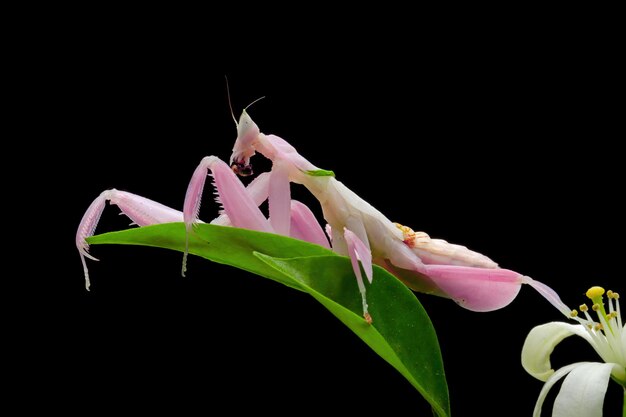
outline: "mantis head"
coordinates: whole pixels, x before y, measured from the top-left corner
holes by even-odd
[[[230,160],[231,167],[236,174],[243,176],[247,176],[252,174],[252,168],[250,164],[250,159],[255,153],[255,148],[257,140],[261,131],[244,109],[237,125],[237,137]]]

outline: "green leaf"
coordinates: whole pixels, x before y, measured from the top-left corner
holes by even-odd
[[[448,392],[441,355],[435,331],[427,314],[413,293],[396,278],[380,267],[374,265],[374,276],[372,284],[367,286],[367,298],[373,323],[368,325],[362,316],[361,299],[349,259],[317,245],[277,235],[229,227],[201,224],[189,238],[189,252],[215,262],[234,266],[276,281],[288,286],[310,294],[347,326],[379,355],[401,373],[422,395],[440,417],[450,416]],[[128,244],[152,246],[184,251],[185,231],[183,223],[168,223],[97,235],[88,239],[89,244]]]
[[[335,175],[333,171],[321,169],[316,169],[318,170],[311,170],[305,171],[305,173],[311,176],[329,176],[334,177]]]

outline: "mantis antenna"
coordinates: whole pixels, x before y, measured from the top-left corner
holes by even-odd
[[[262,96],[253,101],[248,105],[245,107],[243,111],[245,111],[254,104],[259,101],[265,98],[265,96]]]
[[[234,115],[230,94],[229,87],[228,79],[226,75],[225,74],[226,85],[227,95],[230,112],[232,117],[234,121],[236,126],[238,126],[238,123]]]
[[[230,94],[228,79],[226,75],[225,74],[226,85],[227,95],[230,112],[236,126],[238,126],[238,123],[233,111],[231,99]],[[261,96],[246,106],[243,111],[245,111],[254,104],[259,101],[265,98],[265,96]]]

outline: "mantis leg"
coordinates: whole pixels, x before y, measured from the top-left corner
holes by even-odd
[[[246,186],[246,191],[250,196],[256,205],[259,206],[268,198],[270,174],[268,173],[262,173]],[[224,226],[234,226],[227,214],[222,212],[221,214],[209,223]]]
[[[288,166],[286,164],[278,162],[273,164],[272,170],[270,174],[271,177],[269,185],[269,195],[268,199],[269,205],[269,218],[272,226],[276,233],[286,236],[290,236],[290,202],[291,198]]]
[[[392,265],[388,269],[415,291],[435,294],[452,299],[462,306],[473,311],[492,311],[508,305],[515,298],[521,287],[521,276],[513,271],[497,268],[487,268],[441,264],[424,264],[415,252],[402,242],[397,242],[388,260]]]
[[[329,247],[323,231],[311,211],[300,202],[291,202],[288,173],[281,164],[275,164],[272,172],[262,174],[246,188],[228,165],[215,156],[204,157],[194,172],[186,193],[183,212],[186,227],[187,239],[193,225],[197,221],[204,184],[208,173],[212,174],[217,193],[217,198],[223,208],[223,213],[211,223],[215,224],[226,225],[273,233],[279,228],[283,233],[289,233],[292,225],[296,231],[295,237]],[[258,206],[267,199],[269,199],[270,220],[268,221]],[[188,239],[183,257],[182,275],[186,273],[186,261],[188,253]]]
[[[387,269],[415,291],[438,295],[452,299],[463,307],[472,311],[481,312],[493,311],[505,307],[513,301],[521,289],[521,284],[527,284],[531,286],[568,318],[570,310],[560,299],[554,290],[542,283],[508,269],[465,266],[440,264],[423,264],[417,255],[405,245],[400,243],[390,259],[385,260],[381,265]]]
[[[186,239],[182,267],[182,275],[185,276],[188,252],[188,239],[193,225],[198,221],[198,217],[202,195],[207,175],[212,174],[217,192],[217,200],[222,206],[224,212],[233,226],[268,232],[273,232],[273,228],[258,207],[251,195],[226,163],[213,155],[203,158],[193,174],[186,193],[183,211],[184,222],[186,227]]]
[[[328,239],[311,210],[304,204],[295,200],[291,200],[290,207],[291,212],[290,215],[290,236],[302,240],[317,244],[330,250]]]
[[[391,265],[388,269],[414,290],[438,295],[450,298],[463,307],[473,311],[492,311],[508,305],[517,295],[521,287],[522,279],[521,275],[513,271],[505,269],[436,264],[424,264],[418,256],[404,243],[399,241],[389,259]]]
[[[265,217],[252,197],[246,190],[244,186],[226,163],[214,156],[204,157],[196,169],[189,184],[186,194],[183,211],[185,223],[188,233],[198,218],[198,213],[200,208],[201,198],[208,171],[212,174],[217,192],[217,197],[223,208],[224,213],[228,216],[232,224],[239,227],[268,232],[273,232],[273,228]]]
[[[426,265],[427,275],[443,293],[463,307],[472,311],[483,312],[497,310],[511,303],[520,291],[522,282],[522,276],[512,270],[497,268],[484,268],[449,265]]]
[[[346,227],[340,228],[331,226],[326,224],[327,233],[331,237],[333,251],[339,254],[350,258],[353,270],[362,299],[363,315],[367,322],[371,324],[372,320],[368,310],[368,306],[366,298],[366,290],[361,271],[360,260],[370,284],[372,281],[373,275],[371,251],[367,244],[367,235],[365,235],[365,243],[356,233]],[[353,224],[356,228],[358,232],[362,232],[363,227],[358,227],[356,220]]]
[[[89,245],[85,239],[93,235],[105,206],[107,200],[112,204],[116,205],[121,209],[122,213],[129,217],[135,224],[142,226],[161,223],[174,222],[179,222],[183,220],[183,213],[159,203],[141,196],[127,192],[111,189],[103,192],[91,203],[84,215],[78,227],[76,235],[76,245],[80,255],[84,272],[86,289],[89,290],[90,284],[88,269],[85,258],[99,260],[89,254]]]
[[[310,242],[324,247],[330,250],[330,245],[328,239],[311,210],[304,204],[295,200],[291,200],[290,205],[290,237]],[[247,186],[246,190],[251,196],[257,205],[261,205],[268,197],[270,173],[263,173]],[[222,213],[210,223],[223,226],[234,226],[227,214]]]
[[[359,260],[371,285],[373,277],[372,260],[371,250],[366,245],[355,233],[344,227],[344,238],[346,243],[349,256],[351,260],[352,267],[356,277],[358,286],[362,299],[363,315],[366,321],[371,324],[372,323],[372,319],[368,311],[368,306],[366,298],[366,289],[363,280],[359,264]]]

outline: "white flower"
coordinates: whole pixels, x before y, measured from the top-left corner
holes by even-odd
[[[622,321],[619,303],[619,294],[611,291],[607,292],[608,312],[603,303],[604,288],[598,287],[591,287],[586,294],[593,302],[592,310],[597,314],[598,321],[594,321],[585,304],[579,307],[585,318],[579,317],[577,310],[572,310],[570,318],[580,323],[575,325],[562,322],[551,322],[533,328],[527,337],[522,350],[522,364],[525,370],[533,376],[545,382],[536,404],[533,416],[540,417],[543,403],[549,391],[556,382],[565,377],[560,390],[554,402],[552,417],[601,417],[603,404],[610,376],[626,389],[626,331]],[[580,362],[565,366],[555,372],[550,363],[550,356],[556,345],[571,335],[577,335],[588,341],[601,358],[603,362]]]

